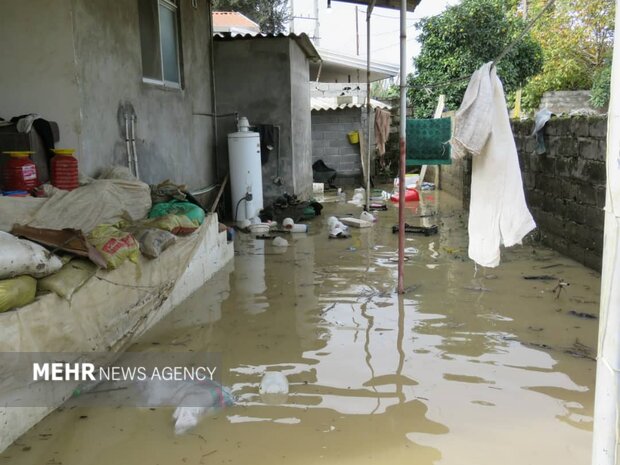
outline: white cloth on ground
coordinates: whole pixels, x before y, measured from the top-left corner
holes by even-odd
[[[460,108],[456,113],[454,136],[452,142],[454,158],[462,157],[467,151],[473,154],[470,209],[468,226],[469,236],[469,257],[481,266],[494,267],[500,264],[500,244],[508,247],[521,243],[524,236],[536,226],[526,204],[517,152],[511,127],[502,84],[492,63],[487,63],[474,73],[471,79]]]

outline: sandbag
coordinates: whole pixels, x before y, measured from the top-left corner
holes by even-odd
[[[185,215],[168,214],[168,215],[152,219],[146,223],[151,227],[161,229],[176,235],[188,235],[195,231],[199,226]]]
[[[4,312],[13,308],[26,305],[34,301],[37,287],[37,281],[33,278],[29,276],[21,276],[19,277],[0,281],[0,312]]]
[[[139,245],[130,233],[122,231],[113,225],[105,224],[101,224],[91,231],[87,238],[89,243],[99,251],[105,260],[107,269],[114,269],[121,265],[127,259],[129,259],[136,264],[139,256]]]
[[[0,231],[0,279],[10,278],[23,275],[30,275],[36,278],[41,278],[59,270],[62,266],[61,260],[43,247],[33,242],[27,240],[19,239],[11,234]]]
[[[39,289],[53,292],[66,300],[70,300],[74,293],[96,273],[98,267],[88,260],[75,259],[64,265],[60,271],[50,276],[44,278],[39,281]]]
[[[170,232],[165,230],[152,228],[140,229],[134,234],[139,243],[141,253],[149,258],[157,258],[163,251],[176,242],[176,237]]]
[[[184,215],[194,222],[198,226],[204,222],[205,216],[204,210],[200,207],[192,203],[182,201],[172,200],[168,202],[156,203],[149,212],[149,218],[158,218],[169,214]]]

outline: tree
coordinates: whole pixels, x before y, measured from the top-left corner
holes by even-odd
[[[286,24],[289,19],[289,13],[288,0],[212,0],[212,7],[213,11],[235,11],[243,14],[258,24],[262,33],[269,34],[276,34],[286,31]]]
[[[556,0],[554,4],[535,25],[532,30],[533,37],[541,44],[545,61],[542,72],[533,78],[524,89],[524,108],[537,108],[543,93],[548,91],[589,89],[594,85],[593,78],[600,74],[608,61],[613,45],[614,21],[614,0]],[[537,14],[549,0],[530,0],[530,16]]]
[[[415,73],[408,76],[409,96],[416,117],[428,117],[432,115],[439,95],[446,94],[446,109],[458,109],[468,83],[468,77],[483,64],[498,57],[502,51],[520,35],[525,27],[525,22],[515,13],[514,2],[499,0],[463,0],[461,4],[450,7],[440,15],[424,19],[416,25],[420,32],[421,53],[414,61]],[[542,52],[540,46],[527,34],[522,40],[518,41],[505,57],[497,65],[499,75],[503,82],[506,92],[514,91],[523,85],[528,79],[542,70]],[[465,80],[448,84],[441,84],[466,76]]]

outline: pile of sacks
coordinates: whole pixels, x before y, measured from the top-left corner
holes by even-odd
[[[149,186],[134,178],[129,178],[116,170],[111,178],[102,177],[72,191],[53,191],[48,199],[30,199],[6,200],[0,204],[0,213],[28,210],[29,214],[18,217],[6,215],[0,231],[0,312],[29,304],[34,300],[37,289],[54,292],[67,300],[100,269],[114,270],[127,260],[137,263],[140,254],[154,259],[176,241],[176,236],[193,233],[205,221],[205,212],[189,194],[183,192],[185,186],[178,186],[167,181],[157,186]],[[62,258],[54,254],[63,252]],[[29,205],[32,200],[40,203]]]

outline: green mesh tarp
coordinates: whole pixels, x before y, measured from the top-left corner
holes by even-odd
[[[406,126],[406,150],[407,166],[420,165],[428,165],[451,164],[451,148],[449,142],[451,138],[451,118],[439,118],[435,119],[408,119]]]

